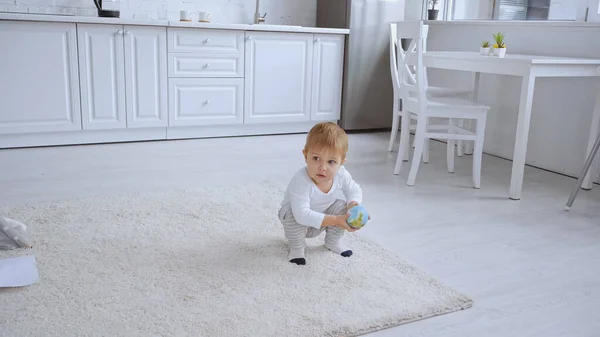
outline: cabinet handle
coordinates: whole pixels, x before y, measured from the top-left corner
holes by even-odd
[[[203,102],[205,106],[206,105],[207,105],[211,102],[208,100],[206,100]]]
[[[317,38],[313,41],[318,42],[322,41],[321,40],[320,38]]]
[[[207,38],[207,40],[206,38],[204,42],[206,43],[210,43],[211,39],[210,41],[210,38]]]
[[[122,35],[123,35],[123,30],[118,30],[117,34]]]
[[[246,39],[246,40],[250,40],[253,38],[251,36],[247,36]]]
[[[210,64],[208,63],[204,65],[204,68],[209,68],[210,66]]]
[[[126,29],[125,34],[129,35],[131,33],[128,29],[127,31]]]

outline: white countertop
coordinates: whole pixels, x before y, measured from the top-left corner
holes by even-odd
[[[349,34],[349,29],[310,27],[288,25],[254,24],[207,23],[195,22],[187,22],[164,20],[148,20],[115,18],[105,18],[86,16],[76,16],[54,15],[15,13],[0,13],[0,20],[36,21],[49,22],[91,23],[131,25],[159,26],[216,29],[243,30],[291,32],[306,33],[343,34]]]

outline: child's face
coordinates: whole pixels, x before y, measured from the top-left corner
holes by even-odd
[[[308,174],[316,184],[330,182],[338,172],[341,166],[345,161],[341,154],[325,149],[305,149],[303,152],[307,165]]]

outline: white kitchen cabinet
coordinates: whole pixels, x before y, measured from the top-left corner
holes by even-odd
[[[171,126],[214,125],[231,124],[243,124],[243,100],[244,82],[242,78],[169,78],[170,95],[169,124]]]
[[[77,43],[76,24],[70,23],[0,21],[0,134],[14,134],[81,130],[79,92],[79,79],[77,63]]]
[[[148,140],[272,134],[308,131],[318,121],[340,119],[345,31],[333,31],[329,29],[301,28],[284,31],[245,30],[241,25],[222,25],[207,27],[191,25],[173,27],[167,22],[147,22],[139,24],[129,20],[98,20],[94,18],[46,18],[15,15],[8,19],[0,14],[0,148],[47,145],[76,144]]]
[[[258,32],[246,31],[245,60],[245,84],[244,123],[264,123],[309,121],[311,114],[311,87],[313,56],[313,34],[298,33]]]
[[[124,40],[126,99],[127,128],[144,127],[166,127],[168,122],[167,48],[167,35],[165,27],[124,26]]]
[[[113,129],[126,127],[125,76],[124,63],[123,27],[118,25],[78,24],[80,79],[83,129]]]
[[[78,24],[80,81],[83,129],[110,129],[161,126],[167,126],[167,92],[166,30],[162,27],[138,27],[118,25]]]
[[[314,46],[312,80],[311,120],[336,120],[340,119],[342,86],[344,57],[344,36],[336,35],[314,34]]]

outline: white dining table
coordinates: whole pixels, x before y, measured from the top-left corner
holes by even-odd
[[[527,147],[536,78],[545,77],[589,77],[600,76],[600,59],[594,59],[525,55],[519,55],[507,53],[504,58],[493,56],[484,56],[476,52],[427,51],[423,55],[423,62],[425,67],[460,71],[475,72],[473,99],[477,100],[481,73],[518,76],[522,78],[522,82],[514,148],[512,169],[509,192],[509,199],[517,200],[521,198]],[[593,114],[587,149],[588,154],[591,150],[599,130],[600,116],[600,90],[596,98]],[[598,163],[597,159],[583,182],[582,188],[591,190],[597,171]]]

